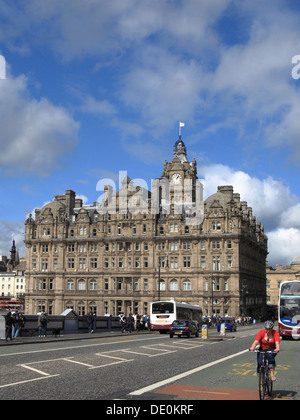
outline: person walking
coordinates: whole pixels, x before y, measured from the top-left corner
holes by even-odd
[[[93,327],[94,320],[94,316],[92,312],[93,311],[90,311],[86,318],[88,326],[89,334],[92,334],[94,332]]]
[[[7,342],[9,337],[12,342],[12,334],[13,318],[11,312],[9,311],[5,317],[5,323],[6,329],[5,338]]]
[[[141,319],[141,318],[139,314],[137,314],[136,317],[136,331],[137,331],[139,332],[141,328],[141,323],[140,325]]]
[[[17,309],[13,315],[12,314],[13,318],[12,333],[12,339],[16,339],[18,337],[19,331],[19,314]]]
[[[133,318],[132,313],[130,313],[128,319],[127,317],[128,329],[129,333],[131,333],[134,328],[134,316]]]
[[[119,316],[119,322],[121,326],[121,330],[123,334],[124,333],[126,326],[126,322],[127,322],[126,318],[124,314],[124,312],[120,312],[122,313]]]
[[[19,337],[22,337],[23,331],[23,329],[25,325],[25,318],[23,314],[21,313],[19,313],[18,321],[19,327]]]
[[[48,322],[46,315],[44,311],[42,311],[38,318],[38,325],[39,333],[39,337],[46,337],[47,322]]]

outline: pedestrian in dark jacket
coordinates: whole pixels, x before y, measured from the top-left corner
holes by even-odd
[[[134,328],[134,323],[135,321],[133,315],[132,317],[132,313],[130,313],[128,319],[127,317],[128,331],[131,333]]]
[[[44,311],[42,311],[38,318],[38,325],[39,333],[39,337],[46,337],[47,323],[48,321],[46,315]]]
[[[19,336],[22,337],[23,329],[25,325],[25,318],[23,314],[21,313],[19,313],[18,321],[19,327]]]
[[[94,316],[91,310],[90,312],[86,317],[87,324],[88,326],[89,334],[93,333],[94,332],[93,330]]]
[[[10,311],[9,311],[5,317],[6,333],[5,338],[7,342],[9,337],[12,342],[12,328],[14,321],[13,317]]]

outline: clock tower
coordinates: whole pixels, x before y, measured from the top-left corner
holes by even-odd
[[[168,179],[171,185],[178,185],[183,184],[186,179],[192,180],[194,184],[197,178],[196,160],[194,158],[192,162],[188,162],[187,156],[186,147],[180,135],[174,146],[173,154],[173,158],[171,162],[164,161],[164,168],[163,172],[161,176],[162,179]]]
[[[161,177],[161,181],[168,181],[169,191],[169,204],[181,207],[185,203],[195,203],[195,190],[197,175],[196,161],[194,158],[192,162],[188,162],[186,148],[180,133],[179,137],[174,146],[173,153],[173,157],[171,162],[164,161],[164,168]]]

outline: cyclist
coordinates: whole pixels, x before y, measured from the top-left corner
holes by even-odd
[[[256,346],[259,345],[259,350],[273,350],[276,354],[272,353],[265,353],[268,360],[270,369],[271,377],[272,381],[276,381],[276,378],[274,374],[274,370],[276,366],[275,359],[277,354],[280,350],[280,337],[279,332],[273,329],[274,325],[273,321],[266,321],[264,324],[265,329],[259,331],[249,351],[254,351]],[[257,361],[258,361],[257,372],[259,373],[260,368],[262,361],[262,354],[258,352]]]

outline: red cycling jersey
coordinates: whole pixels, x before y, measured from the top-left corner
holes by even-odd
[[[258,341],[263,349],[268,350],[276,347],[275,342],[280,343],[280,336],[278,331],[272,330],[272,338],[266,340],[266,330],[264,329],[260,331],[259,332],[256,337],[256,341]]]

